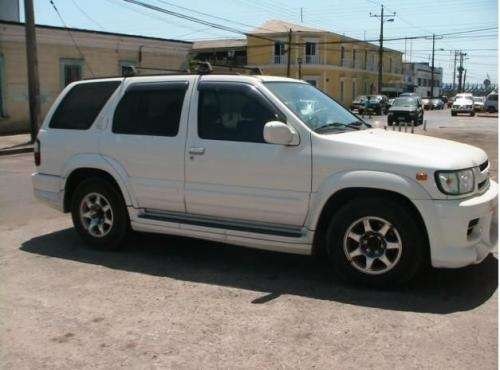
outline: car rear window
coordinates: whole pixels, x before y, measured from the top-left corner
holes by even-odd
[[[120,84],[120,81],[104,81],[102,82],[93,82],[77,84],[68,92],[60,103],[51,119],[49,128],[64,129],[85,130],[90,128],[99,113],[109,98]]]

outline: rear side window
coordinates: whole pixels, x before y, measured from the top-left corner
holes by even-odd
[[[277,111],[271,103],[254,88],[250,85],[233,83],[206,82],[199,85],[198,128],[199,137],[204,139],[245,142],[264,143],[263,132],[264,125],[270,121],[278,121],[286,122],[285,117]]]
[[[187,82],[169,82],[171,83],[133,85],[125,94],[118,105],[115,111],[112,130],[114,133],[140,135],[163,136],[177,136],[184,99],[188,84]]]
[[[85,130],[90,128],[99,113],[109,98],[120,84],[120,81],[106,81],[102,82],[92,82],[79,84],[73,87],[65,96],[57,108],[51,119],[49,126],[50,128],[63,129]]]

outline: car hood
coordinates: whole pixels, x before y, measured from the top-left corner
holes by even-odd
[[[351,160],[356,159],[364,165],[390,172],[410,173],[414,175],[414,169],[443,170],[454,170],[475,167],[487,160],[487,155],[483,150],[473,146],[453,141],[415,134],[378,129],[363,130],[331,135],[325,135],[326,140],[332,140],[332,149],[337,145],[343,147],[342,153],[348,153]]]

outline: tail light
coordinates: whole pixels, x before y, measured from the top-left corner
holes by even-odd
[[[36,138],[34,145],[34,161],[36,166],[39,166],[41,163],[41,154],[40,141],[37,139]]]

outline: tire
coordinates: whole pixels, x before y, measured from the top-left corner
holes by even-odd
[[[495,113],[496,110],[495,109],[493,106],[489,106],[487,110],[488,113]]]
[[[473,110],[470,114],[471,117],[475,116],[475,112]]]
[[[452,111],[451,114],[451,116],[457,116],[457,113]]]
[[[90,245],[99,249],[108,250],[114,250],[118,249],[128,232],[130,227],[130,223],[128,214],[125,203],[119,189],[118,189],[106,180],[96,177],[85,180],[79,184],[72,198],[71,205],[71,211],[73,223],[76,230],[82,239]],[[91,225],[93,221],[97,221],[95,226]]]
[[[326,235],[326,250],[335,271],[341,278],[348,282],[353,282],[372,287],[383,287],[398,286],[408,282],[423,267],[426,253],[426,244],[423,232],[406,206],[395,200],[385,197],[366,197],[356,199],[341,207],[333,216],[328,227]],[[361,241],[378,242],[382,236],[377,233],[379,226],[386,224],[389,229],[382,240],[385,246],[389,241],[392,249],[385,249],[384,254],[389,262],[393,263],[391,269],[377,257],[371,259],[374,261],[370,272],[362,271],[364,263],[366,270],[367,255],[361,254],[349,260],[347,253],[357,249],[361,252],[361,244],[346,236],[350,229],[363,234],[364,225],[362,220],[366,217],[371,217],[369,223],[373,231],[363,235]],[[399,249],[394,249],[395,242],[399,245]],[[370,244],[364,244],[364,249],[369,248]],[[366,249],[367,254],[373,253]]]
[[[388,120],[388,126],[392,126],[393,124],[392,120]]]

